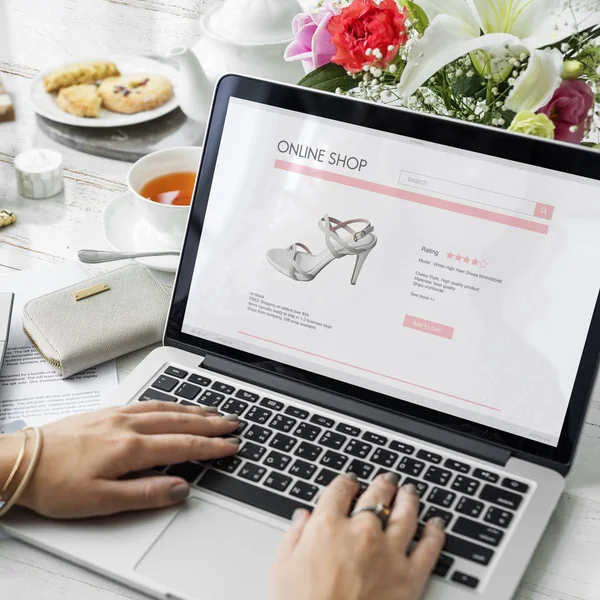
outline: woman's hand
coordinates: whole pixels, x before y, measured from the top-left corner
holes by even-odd
[[[445,538],[442,520],[434,519],[426,525],[421,539],[408,555],[409,549],[417,528],[418,500],[414,486],[410,485],[400,488],[396,496],[398,478],[391,474],[378,476],[358,501],[356,508],[376,505],[381,502],[392,506],[392,512],[385,533],[377,516],[369,512],[363,512],[351,518],[347,516],[359,486],[351,476],[340,476],[326,489],[312,514],[297,510],[276,562],[273,580],[275,600],[415,600],[420,597],[440,554]]]
[[[43,449],[36,472],[18,503],[45,516],[56,518],[77,518],[105,515],[125,511],[163,507],[183,502],[189,493],[189,484],[181,478],[169,476],[151,476],[127,479],[120,479],[126,475],[157,466],[185,462],[191,460],[208,460],[236,454],[239,444],[237,438],[222,438],[231,435],[239,426],[236,415],[221,417],[209,410],[161,402],[143,402],[72,417],[43,427]],[[14,434],[15,457],[21,442],[20,434]]]

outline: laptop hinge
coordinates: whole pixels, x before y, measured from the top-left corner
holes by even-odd
[[[415,419],[388,411],[343,395],[332,392],[273,373],[268,372],[225,358],[208,354],[202,363],[201,368],[242,380],[254,385],[261,387],[365,421],[403,433],[492,463],[505,466],[512,454],[507,449],[479,440]]]

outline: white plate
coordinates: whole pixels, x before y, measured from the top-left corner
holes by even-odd
[[[137,124],[153,120],[170,112],[179,106],[175,94],[167,103],[156,109],[133,114],[121,114],[101,108],[99,118],[78,117],[62,111],[56,103],[57,92],[48,93],[44,90],[43,76],[52,71],[48,70],[36,77],[31,84],[30,96],[34,109],[39,115],[60,123],[85,127],[118,127]],[[179,74],[176,69],[166,64],[152,59],[139,56],[119,55],[113,55],[98,59],[89,59],[95,61],[101,60],[114,62],[122,74],[140,73],[157,74],[167,77],[172,83],[176,91],[179,81]],[[86,61],[81,60],[73,63],[74,64]]]
[[[134,203],[134,197],[128,192],[116,198],[106,207],[103,213],[103,230],[106,241],[116,250],[126,252],[158,252],[172,250],[172,247],[165,247],[158,241],[150,225],[137,214]],[[136,260],[150,268],[175,274],[179,261],[179,256],[165,256],[161,257],[141,258]]]

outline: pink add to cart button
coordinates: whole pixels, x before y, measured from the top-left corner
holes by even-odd
[[[453,338],[454,328],[449,326],[416,317],[409,315],[405,315],[403,326],[412,329],[440,337],[451,339]]]
[[[551,220],[553,216],[554,207],[550,205],[537,203],[535,208],[534,215],[536,217],[543,218]]]

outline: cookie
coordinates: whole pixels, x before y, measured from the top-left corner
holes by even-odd
[[[14,108],[10,97],[0,82],[0,122],[5,121],[9,121],[14,120],[15,116]]]
[[[96,118],[99,116],[101,105],[101,99],[99,95],[97,86],[93,84],[83,84],[62,88],[59,92],[57,102],[58,106],[64,111],[79,117],[87,117]]]
[[[103,106],[112,111],[127,114],[132,114],[155,109],[163,105],[170,100],[173,95],[173,87],[170,81],[165,77],[158,75],[135,74],[106,79],[100,86],[98,91],[102,99]]]
[[[121,75],[115,64],[111,62],[88,62],[67,66],[45,75],[43,79],[45,92],[52,92],[64,87],[93,82],[107,78]]]

